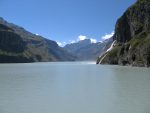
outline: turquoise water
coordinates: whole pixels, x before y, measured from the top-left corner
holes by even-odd
[[[43,63],[21,64],[0,64],[0,113],[150,113],[150,69],[146,68],[124,67],[118,66],[96,65],[90,62],[59,62],[55,63]]]

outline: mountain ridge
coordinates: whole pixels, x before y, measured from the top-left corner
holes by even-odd
[[[58,61],[72,61],[76,59],[75,56],[72,55],[62,48],[58,46],[58,44],[54,41],[47,39],[41,36],[38,36],[28,31],[21,27],[11,23],[9,23],[5,20],[2,18],[0,18],[0,62],[3,63],[18,63],[35,62],[39,62]]]
[[[63,48],[66,49],[68,52],[77,56],[77,60],[82,61],[96,61],[96,60],[100,54],[101,54],[106,51],[106,48],[108,48],[112,42],[112,38],[109,39],[102,42],[92,43],[90,39],[87,39],[76,42],[77,43],[68,44]]]

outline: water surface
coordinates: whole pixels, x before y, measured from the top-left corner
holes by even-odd
[[[96,65],[94,63],[86,62],[57,62],[55,63],[42,63],[20,64],[0,64],[0,113],[150,113],[150,69],[146,68],[124,67],[118,66]]]

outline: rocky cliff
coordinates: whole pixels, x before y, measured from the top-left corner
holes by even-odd
[[[115,34],[113,40],[117,42],[115,44],[114,42],[113,48],[112,50],[107,52],[101,56],[99,58],[97,62],[97,63],[106,64],[114,64],[125,65],[140,66],[144,66],[149,67],[150,65],[150,0],[137,0],[137,2],[133,5],[127,9],[127,10],[118,20],[115,27]]]
[[[0,18],[0,63],[13,63],[37,62],[56,61],[70,61],[75,60],[75,57],[67,52],[67,51],[57,45],[57,43],[51,40],[49,40],[41,36],[38,36],[27,31],[23,28],[11,23],[9,23],[2,18]]]

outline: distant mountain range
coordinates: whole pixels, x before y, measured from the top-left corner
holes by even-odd
[[[16,62],[14,63],[19,63],[24,62],[22,63],[29,62],[37,62],[56,61],[72,61],[76,60],[76,57],[67,52],[66,50],[58,46],[56,42],[51,40],[49,40],[41,36],[38,36],[25,30],[25,29],[21,27],[11,23],[9,23],[2,18],[0,18],[0,63],[11,63]]]
[[[115,33],[113,39],[114,42],[112,46],[113,48],[109,51],[108,51],[104,54],[98,58],[97,63],[106,64],[116,64],[123,65],[142,66],[149,67],[150,65],[150,0],[137,0],[137,2],[127,9],[123,15],[118,19],[115,28]]]
[[[36,62],[40,62],[59,61],[79,61],[96,60],[101,53],[105,52],[112,42],[113,41],[112,39],[114,38],[111,38],[102,42],[94,43],[92,43],[90,39],[86,39],[75,43],[69,44],[68,44],[64,47],[63,48],[58,46],[58,45],[55,41],[49,40],[41,36],[37,35],[34,34],[28,31],[23,28],[12,23],[7,22],[7,21],[2,18],[0,18],[0,63],[17,63]]]
[[[63,48],[66,50],[70,53],[76,56],[77,56],[77,60],[84,61],[90,61],[88,60],[96,61],[96,60],[100,54],[101,54],[107,50],[110,46],[113,40],[113,38],[109,38],[111,39],[108,39],[102,42],[92,43],[90,39],[87,39],[79,41],[75,43],[69,44],[68,44]]]

